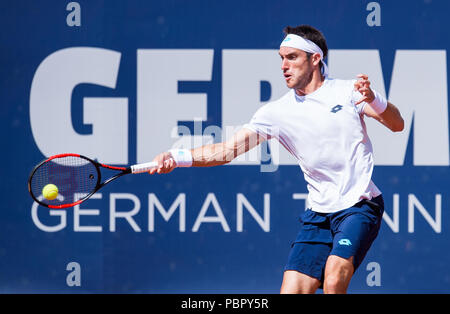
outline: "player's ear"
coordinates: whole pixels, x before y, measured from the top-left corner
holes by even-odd
[[[314,66],[319,65],[321,58],[320,54],[318,53],[314,53],[311,57],[311,59]]]

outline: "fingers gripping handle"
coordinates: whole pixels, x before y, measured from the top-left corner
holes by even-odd
[[[155,162],[147,162],[149,163],[145,163],[133,165],[131,167],[131,172],[134,174],[147,172],[154,168],[158,166],[159,165]]]

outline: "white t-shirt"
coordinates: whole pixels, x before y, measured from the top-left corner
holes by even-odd
[[[372,146],[367,133],[363,112],[364,102],[356,107],[355,102],[363,97],[359,92],[354,90],[354,80],[340,80],[327,78],[319,89],[305,96],[298,96],[293,89],[278,100],[266,104],[258,109],[249,123],[243,126],[269,139],[275,138],[297,159],[306,181],[309,193],[307,201],[309,206],[313,211],[329,213],[334,212],[351,207],[362,199],[371,199],[381,194],[371,179],[374,164],[373,159]]]

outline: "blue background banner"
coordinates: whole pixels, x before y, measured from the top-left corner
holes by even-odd
[[[348,79],[367,71],[377,89],[399,107],[405,117],[406,126],[402,134],[384,133],[378,129],[369,129],[369,136],[373,137],[376,165],[372,179],[384,194],[386,210],[379,236],[350,283],[349,293],[446,293],[450,292],[449,213],[449,156],[447,51],[450,47],[450,33],[447,23],[450,2],[443,0],[383,1],[342,0],[338,1],[173,1],[19,1],[1,1],[0,7],[1,77],[0,133],[2,137],[0,244],[0,293],[278,293],[290,246],[298,231],[298,217],[305,208],[306,185],[299,166],[287,159],[272,171],[263,171],[259,162],[239,162],[221,167],[178,169],[167,175],[129,175],[114,181],[78,207],[64,210],[49,210],[34,203],[27,191],[27,178],[36,164],[52,154],[71,152],[80,153],[105,163],[124,166],[151,160],[156,153],[169,148],[180,139],[183,128],[198,136],[207,134],[208,128],[245,124],[261,104],[275,99],[284,92],[277,51],[286,25],[309,24],[323,31],[330,51],[328,61],[332,77]],[[80,285],[70,285],[72,265],[79,265]]]

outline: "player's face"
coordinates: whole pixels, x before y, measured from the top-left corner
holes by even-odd
[[[302,89],[312,80],[313,72],[313,67],[311,59],[307,57],[307,53],[299,49],[288,47],[280,47],[279,54],[282,60],[281,67],[288,88]]]

